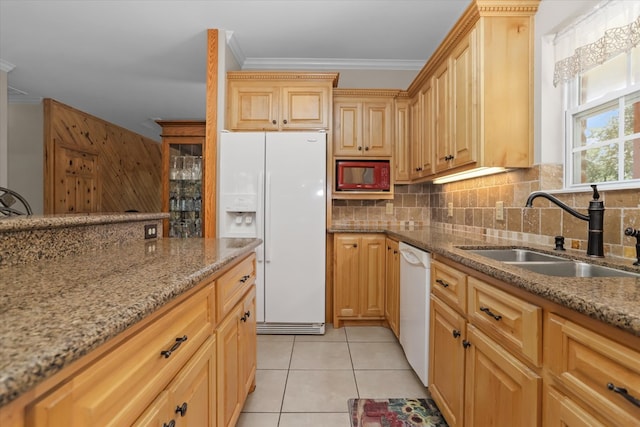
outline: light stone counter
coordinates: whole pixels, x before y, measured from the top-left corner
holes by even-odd
[[[140,240],[86,253],[66,256],[62,258],[0,267],[0,326],[2,341],[0,348],[0,406],[7,404],[29,389],[120,333],[226,265],[252,252],[260,243],[260,239],[159,239],[148,241]]]
[[[439,254],[449,259],[507,283],[635,335],[640,337],[640,278],[607,277],[589,278],[557,277],[532,272],[478,255],[461,248],[522,247],[550,254],[640,273],[640,269],[627,259],[607,257],[602,259],[588,258],[583,251],[569,250],[565,252],[558,252],[549,247],[439,227],[426,227],[414,230],[408,230],[372,228],[336,228],[329,229],[330,232],[380,232],[432,253]]]

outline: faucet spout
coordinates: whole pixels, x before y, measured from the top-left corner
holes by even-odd
[[[603,239],[604,223],[603,225],[604,215],[604,203],[599,200],[599,195],[596,185],[590,185],[593,189],[593,199],[589,204],[587,215],[581,213],[570,207],[555,197],[547,193],[540,191],[531,193],[528,197],[525,206],[529,208],[533,206],[533,200],[539,197],[545,198],[575,217],[588,222],[588,236],[587,255],[595,257],[604,257]]]

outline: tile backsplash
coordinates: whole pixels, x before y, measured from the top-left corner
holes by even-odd
[[[528,195],[534,191],[558,190],[562,188],[562,165],[537,165],[531,168],[511,171],[495,175],[440,185],[428,183],[395,186],[393,214],[386,214],[386,200],[354,201],[334,200],[332,212],[332,226],[384,227],[404,225],[411,221],[416,226],[428,225],[460,228],[479,233],[553,246],[555,236],[561,235],[565,237],[565,246],[586,250],[587,222],[576,218],[544,199],[535,199],[533,208],[524,207]],[[605,206],[604,229],[605,255],[635,258],[635,238],[624,236],[625,227],[640,228],[640,189],[600,191]],[[571,207],[585,214],[591,197],[591,191],[570,193],[553,193],[556,197]],[[504,209],[503,220],[496,219],[496,202],[502,202]],[[451,217],[449,206],[450,202],[452,206]]]

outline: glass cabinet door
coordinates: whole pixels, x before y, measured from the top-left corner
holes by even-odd
[[[169,225],[169,237],[202,237],[202,187],[202,144],[169,144],[169,210],[170,214]]]

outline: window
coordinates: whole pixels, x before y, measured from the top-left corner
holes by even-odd
[[[571,46],[574,53],[556,62],[554,84],[562,82],[564,86],[565,124],[566,134],[565,177],[565,188],[584,188],[591,184],[598,184],[608,187],[621,187],[640,184],[640,45],[640,2],[607,1],[600,4],[593,13],[572,26],[566,33],[557,35],[556,53],[560,45]],[[624,23],[616,27],[610,26]]]

